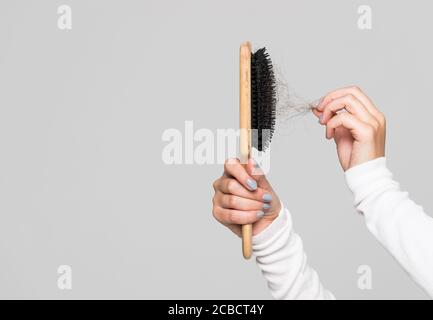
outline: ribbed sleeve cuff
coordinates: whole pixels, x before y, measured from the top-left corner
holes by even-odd
[[[354,203],[356,207],[371,194],[375,194],[387,188],[392,180],[392,174],[386,166],[386,157],[381,157],[354,167],[346,171],[345,174],[346,181],[350,189],[354,195]]]

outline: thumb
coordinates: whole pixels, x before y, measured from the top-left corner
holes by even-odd
[[[246,170],[251,177],[257,182],[258,187],[268,190],[272,190],[272,188],[261,168],[260,168],[258,164],[254,159],[250,158],[246,166]]]

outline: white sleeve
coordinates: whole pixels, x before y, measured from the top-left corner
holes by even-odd
[[[346,173],[346,180],[355,197],[355,207],[364,215],[367,226],[370,231],[393,256],[416,282],[433,298],[433,218],[425,213],[423,209],[410,199],[407,192],[401,191],[398,183],[393,180],[391,172],[386,168],[386,158],[379,158],[349,169]]]
[[[292,222],[289,211],[281,205],[282,209],[278,217],[263,231],[259,234],[253,237],[253,251],[256,257],[257,263],[267,283],[273,297],[277,299],[335,299],[333,295],[323,287],[319,280],[317,273],[307,264],[307,259],[303,249],[302,240],[292,229]]]

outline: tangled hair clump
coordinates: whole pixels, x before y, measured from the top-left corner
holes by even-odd
[[[298,97],[292,93],[290,91],[287,83],[283,76],[280,72],[276,72],[276,83],[277,95],[276,118],[279,123],[283,123],[295,117],[305,115],[315,107],[315,102],[308,102],[303,99]]]

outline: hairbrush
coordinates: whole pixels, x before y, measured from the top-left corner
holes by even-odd
[[[243,165],[246,165],[252,153],[252,148],[256,148],[259,151],[265,151],[269,146],[274,131],[276,111],[276,82],[272,62],[265,48],[260,48],[252,54],[250,42],[246,42],[240,45],[240,117],[240,160]],[[244,258],[249,259],[252,254],[252,224],[242,225],[242,249]]]

